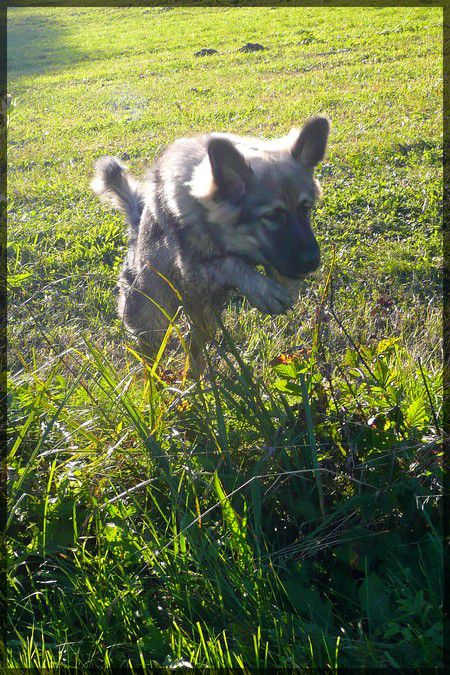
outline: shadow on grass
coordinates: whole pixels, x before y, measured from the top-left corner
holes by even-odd
[[[60,23],[52,17],[45,16],[41,8],[29,9],[25,14],[21,8],[8,8],[7,41],[8,76],[14,83],[18,79],[30,74],[46,73],[73,63],[77,61],[89,59],[88,55],[79,50],[72,44],[65,43],[65,37],[68,33],[63,22]],[[70,12],[70,8],[64,8],[61,12]]]

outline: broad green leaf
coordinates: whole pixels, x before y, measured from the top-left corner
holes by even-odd
[[[222,511],[225,523],[231,535],[230,539],[233,549],[242,557],[246,558],[251,557],[251,550],[246,539],[246,511],[242,520],[238,515],[233,508],[230,500],[226,494],[222,486],[216,471],[214,474],[214,486],[218,497],[221,501]]]
[[[405,423],[407,427],[421,427],[428,418],[428,416],[424,399],[422,397],[418,397],[410,404],[406,410],[405,415]]]

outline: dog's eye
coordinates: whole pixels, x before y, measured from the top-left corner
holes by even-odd
[[[309,200],[306,200],[299,203],[299,211],[301,215],[305,216],[309,216],[311,212],[313,205]]]

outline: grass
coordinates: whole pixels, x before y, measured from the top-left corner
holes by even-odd
[[[59,667],[151,669],[157,665],[217,667],[435,667],[440,664],[442,635],[441,426],[442,11],[437,8],[100,8],[17,8],[8,10],[9,81],[8,141],[9,389],[8,526],[9,638],[6,650],[10,667],[39,669]],[[202,384],[162,382],[144,371],[115,315],[114,287],[126,244],[122,218],[103,209],[88,189],[95,158],[106,153],[122,156],[138,175],[173,138],[213,129],[275,137],[318,111],[331,115],[333,127],[328,157],[317,170],[325,195],[313,218],[324,259],[322,270],[306,281],[296,308],[285,317],[263,317],[236,297],[226,309],[217,342],[209,349],[210,378]],[[176,347],[165,355],[167,368],[177,371],[183,356]],[[262,43],[266,50],[243,54],[238,49],[248,41]],[[210,57],[193,56],[205,46],[218,50]]]

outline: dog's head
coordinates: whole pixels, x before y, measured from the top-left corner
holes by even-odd
[[[311,227],[311,210],[320,194],[320,186],[313,176],[314,168],[324,158],[330,125],[328,117],[318,116],[308,120],[300,131],[294,130],[285,138],[277,141],[261,142],[217,135],[209,138],[206,159],[195,169],[191,184],[191,194],[197,198],[207,210],[207,218],[216,230],[216,235],[226,253],[241,256],[251,263],[273,267],[280,275],[293,279],[298,279],[318,268],[320,261],[320,251]]]

